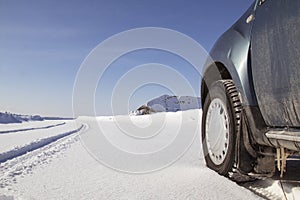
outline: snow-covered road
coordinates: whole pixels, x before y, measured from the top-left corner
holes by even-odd
[[[86,149],[82,143],[78,134],[72,134],[46,146],[0,164],[0,193],[3,198],[28,199],[242,199],[246,197],[249,199],[255,199],[260,198],[246,189],[206,168],[200,146],[199,137],[195,138],[194,142],[187,152],[182,157],[169,167],[156,171],[142,174],[126,173],[117,171],[105,166],[96,160]],[[108,117],[102,117],[97,119],[104,121],[107,126],[110,126],[109,121],[114,122]],[[78,132],[83,135],[89,135],[89,129]],[[165,118],[173,121],[173,114],[177,119],[176,112]],[[191,112],[191,114],[198,116],[199,112]],[[87,124],[89,128],[93,124]],[[193,119],[197,116],[191,116]]]
[[[20,128],[15,127],[6,128],[1,129],[0,140],[0,145],[1,143],[0,150],[0,154],[11,150],[15,148],[18,148],[31,143],[37,141],[41,139],[48,138],[52,136],[55,136],[61,133],[65,133],[71,130],[73,130],[77,129],[74,120],[69,120],[71,121],[50,121],[46,124],[47,123],[40,124],[40,126],[36,126],[35,122],[33,127],[32,125],[29,129],[28,124],[24,123],[25,129],[24,127]],[[29,124],[31,123],[30,121]]]
[[[41,126],[37,126],[34,122],[31,128],[26,127],[29,125],[25,122],[24,127],[19,127],[18,124],[16,128],[10,127],[0,131],[0,163],[2,163],[6,161],[22,155],[34,150],[40,148],[53,142],[68,135],[78,132],[80,129],[84,128],[83,125],[78,126],[77,125],[74,120],[64,121],[56,122],[48,121],[46,127],[45,125]]]
[[[121,172],[121,168],[114,169],[104,160],[99,159],[85,141],[86,137],[95,133],[95,118],[82,117],[78,119],[77,128],[85,123],[85,127],[75,133],[68,135],[23,155],[14,158],[0,164],[0,199],[53,199],[250,199],[261,199],[252,190],[272,199],[283,197],[277,182],[271,179],[261,180],[241,186],[219,175],[205,166],[198,129],[192,144],[184,154],[176,162],[161,169],[145,173]],[[120,116],[116,117],[98,117],[96,122],[101,122],[101,131],[112,134],[107,138],[113,142],[117,139],[118,134],[125,133],[116,129],[115,122],[119,119],[119,130],[126,118]],[[195,110],[193,111],[185,111],[182,115],[185,120],[182,126],[192,127],[192,123],[198,123],[201,111]],[[176,125],[180,112],[165,114],[164,129],[171,130]],[[138,127],[146,127],[156,120],[146,116],[129,117]],[[123,139],[117,145],[123,149],[129,148],[129,152],[142,149],[119,136]],[[293,196],[297,191],[297,186],[294,182],[292,187],[285,188],[290,194],[291,199],[298,199]],[[174,137],[173,133],[165,133],[159,140],[166,140]],[[162,143],[155,146],[148,146],[144,144],[144,151],[151,150],[151,147],[160,147]],[[143,137],[150,136],[143,132]],[[162,116],[154,115],[154,117],[160,118]],[[115,165],[121,167],[124,165]],[[113,159],[118,160],[115,156]]]

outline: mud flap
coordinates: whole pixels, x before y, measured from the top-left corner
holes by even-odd
[[[243,112],[242,111],[241,122],[241,126],[239,133],[237,137],[236,148],[236,167],[241,173],[246,174],[247,174],[253,171],[255,164],[256,152],[253,148],[250,141],[249,134],[246,122]]]
[[[235,161],[234,167],[230,173],[229,174],[230,179],[240,183],[242,182],[246,182],[255,180],[255,178],[251,176],[248,175],[253,172],[255,164],[256,158],[255,159],[256,154],[255,150],[252,147],[249,139],[249,135],[248,129],[243,116],[244,116],[242,111],[241,114],[240,129],[238,132],[236,140]]]

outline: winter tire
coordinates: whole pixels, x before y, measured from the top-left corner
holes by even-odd
[[[202,126],[202,140],[203,148],[206,164],[210,168],[214,170],[220,174],[227,176],[229,172],[233,169],[235,158],[235,153],[236,139],[240,126],[241,104],[239,98],[238,93],[234,84],[231,80],[220,80],[213,83],[205,100],[203,109]]]

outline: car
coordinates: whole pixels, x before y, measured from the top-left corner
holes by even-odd
[[[277,168],[282,177],[286,169],[286,161],[289,156],[299,154],[300,150],[300,1],[286,0],[256,0],[231,28],[221,35],[214,45],[203,69],[201,84],[201,100],[203,112],[202,119],[202,146],[205,156],[206,165],[220,174],[231,178],[236,181],[244,181],[263,176],[273,176]]]

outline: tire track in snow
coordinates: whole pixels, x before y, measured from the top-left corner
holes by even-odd
[[[265,185],[267,184],[265,183],[269,181],[267,180],[257,180],[257,181],[240,184],[242,186],[254,193],[261,197],[265,199],[272,200],[281,200],[283,199],[283,195],[281,194],[277,194],[282,192],[279,188],[277,192],[278,193],[274,193],[274,191],[270,190],[267,189]]]
[[[60,126],[66,124],[64,121],[63,123],[62,123],[51,125],[41,127],[31,128],[20,129],[10,130],[0,131],[0,134],[3,134],[12,133],[25,131],[34,130],[46,129],[55,127]]]
[[[276,171],[273,177],[269,178],[264,178],[258,179],[252,182],[243,183],[239,184],[260,196],[267,199],[281,200],[282,199],[295,200],[300,199],[300,176],[299,172],[300,166],[300,162],[299,158],[289,158],[287,164],[287,170],[282,178],[280,178],[280,172]]]
[[[6,162],[6,161],[17,157],[25,154],[28,152],[35,150],[47,145],[60,139],[67,136],[80,131],[80,130],[84,128],[85,125],[81,125],[79,128],[63,133],[50,137],[41,139],[36,141],[34,141],[24,146],[16,148],[6,152],[0,154],[0,163]]]
[[[36,166],[46,165],[51,162],[52,158],[56,157],[61,156],[63,152],[76,142],[80,141],[79,134],[83,133],[88,129],[87,125],[83,124],[79,129],[76,134],[70,134],[40,148],[34,150],[28,153],[21,156],[16,157],[0,164],[0,195],[3,191],[10,192],[13,196],[14,192],[11,187],[12,185],[17,183],[18,178],[25,176],[27,174],[31,174]]]

